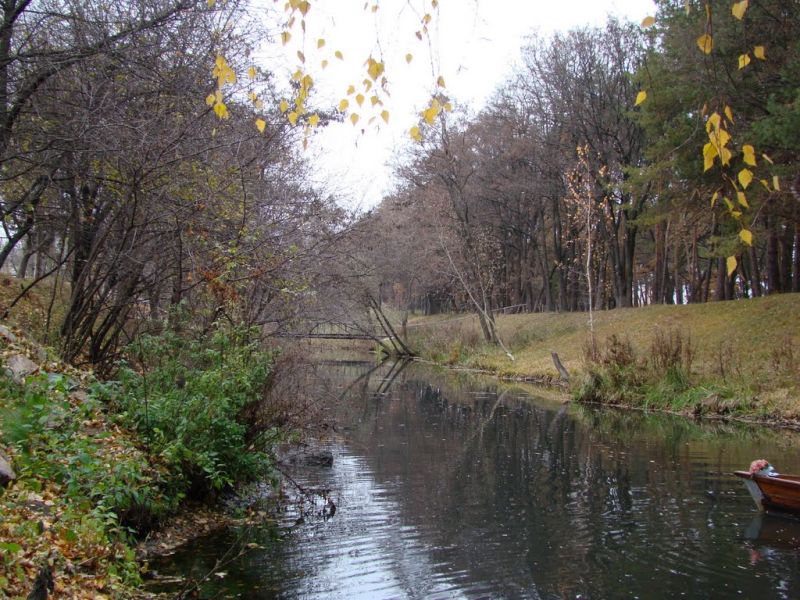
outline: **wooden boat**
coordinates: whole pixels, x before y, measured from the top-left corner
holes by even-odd
[[[800,515],[800,476],[784,475],[777,473],[764,459],[752,462],[750,471],[734,471],[735,475],[743,479],[758,508],[763,511],[786,513]]]

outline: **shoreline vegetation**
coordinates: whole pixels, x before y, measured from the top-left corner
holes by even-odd
[[[225,522],[269,518],[259,503],[237,507],[237,514],[226,514],[220,501],[248,481],[277,481],[272,448],[291,437],[292,426],[276,427],[275,412],[282,408],[268,398],[275,353],[262,349],[258,338],[241,329],[221,326],[204,336],[193,335],[187,326],[167,328],[158,335],[142,336],[112,380],[102,381],[90,371],[69,366],[57,359],[55,352],[27,338],[28,331],[5,321],[0,326],[0,456],[3,460],[0,493],[0,598],[152,598],[142,587],[147,558]]]
[[[800,428],[800,294],[782,294],[760,298],[688,305],[659,305],[594,312],[594,345],[586,313],[547,313],[496,315],[497,331],[514,357],[512,361],[500,347],[483,342],[477,317],[461,314],[409,318],[407,339],[422,360],[448,367],[471,370],[507,379],[566,387],[574,401],[645,410],[659,410],[693,417],[734,418],[768,425]],[[553,362],[552,352],[557,354],[570,376],[568,383],[563,381]]]

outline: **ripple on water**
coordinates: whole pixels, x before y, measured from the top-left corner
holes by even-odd
[[[322,503],[306,506],[305,522],[294,527],[301,509],[293,504],[282,517],[283,542],[271,544],[266,532],[249,532],[260,546],[226,568],[227,573],[208,594],[246,598],[400,598],[725,598],[736,597],[783,598],[800,597],[800,526],[772,520],[755,521],[752,502],[730,472],[758,456],[780,456],[783,471],[800,471],[800,453],[786,453],[787,440],[761,436],[752,441],[745,432],[708,431],[686,420],[539,405],[519,393],[508,394],[499,405],[495,384],[467,389],[413,379],[410,367],[381,398],[353,395],[347,429],[348,443],[333,444],[334,466],[295,474],[300,485],[328,490],[338,509],[332,519],[321,518]],[[186,573],[192,560],[207,569],[231,541],[231,535],[199,542],[173,561]]]

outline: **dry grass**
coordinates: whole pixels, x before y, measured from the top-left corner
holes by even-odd
[[[636,355],[650,361],[659,338],[668,338],[675,332],[691,344],[691,370],[700,376],[720,380],[736,380],[764,394],[784,398],[784,404],[800,405],[800,294],[783,294],[758,299],[679,306],[653,306],[635,309],[620,309],[595,313],[595,337],[600,347],[613,335],[629,341]],[[410,322],[413,343],[425,357],[441,362],[451,362],[447,349],[462,348],[459,364],[491,370],[503,376],[558,376],[549,353],[555,351],[571,374],[586,371],[585,349],[590,339],[587,314],[583,313],[499,315],[498,324],[500,334],[515,356],[513,362],[498,348],[479,343],[472,347],[464,342],[481,336],[476,317],[451,316],[417,317]]]

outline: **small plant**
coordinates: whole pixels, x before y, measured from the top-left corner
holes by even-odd
[[[733,376],[737,377],[741,377],[741,368],[737,357],[738,355],[734,348],[728,344],[722,344],[716,348],[715,357],[715,374],[723,379],[727,379]]]
[[[771,351],[771,360],[773,369],[777,373],[794,374],[798,366],[793,342],[791,336],[784,336]]]
[[[655,330],[650,349],[650,364],[654,371],[662,374],[671,371],[681,371],[688,375],[691,371],[695,350],[689,335],[683,333],[679,330],[672,330],[665,332],[660,328]]]
[[[635,364],[636,360],[632,345],[628,338],[620,339],[616,334],[612,334],[606,341],[606,345],[605,350],[600,357],[600,361],[604,366],[616,369],[625,369]]]

